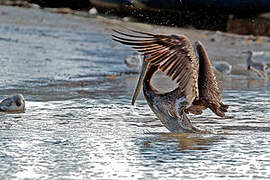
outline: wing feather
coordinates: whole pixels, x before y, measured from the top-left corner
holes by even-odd
[[[197,43],[196,41],[196,47],[199,57],[199,77],[198,82],[199,94],[200,98],[199,101],[204,102],[205,105],[206,103],[206,107],[210,108],[216,115],[220,116],[224,116],[227,111],[228,107],[228,105],[224,105],[221,101],[221,91],[216,80],[216,78],[212,68],[212,65],[209,59],[205,49],[203,45],[198,41]]]
[[[178,91],[183,92],[186,98],[187,103],[191,105],[194,99],[199,99],[198,86],[198,64],[192,45],[190,41],[186,36],[182,35],[160,35],[149,33],[142,32],[134,30],[129,30],[134,34],[124,33],[116,30],[112,30],[116,33],[112,35],[112,39],[123,44],[129,45],[146,56],[145,60],[149,62],[153,65],[157,65],[159,69],[167,74],[173,80],[177,79],[178,87],[173,91]]]
[[[172,64],[177,58],[175,55],[175,53],[172,53],[171,56],[170,55],[167,59],[163,60],[166,61],[162,64],[161,64],[160,68],[163,72],[164,71],[172,66]]]

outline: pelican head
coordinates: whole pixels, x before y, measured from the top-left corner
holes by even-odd
[[[3,100],[0,104],[0,111],[11,112],[24,112],[25,110],[25,101],[23,95],[19,94],[17,95],[15,95],[7,98]]]
[[[136,88],[133,94],[132,103],[132,105],[134,105],[137,98],[141,91],[143,84],[143,82],[145,75],[149,68],[149,64],[146,60],[145,62],[145,57],[144,55],[142,62],[142,66],[140,72],[139,78],[137,82]]]

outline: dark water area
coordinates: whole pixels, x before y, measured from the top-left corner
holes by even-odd
[[[224,85],[223,101],[231,106],[225,118],[219,118],[209,111],[205,111],[203,115],[190,117],[195,124],[202,128],[216,130],[219,134],[183,134],[175,135],[168,132],[149,108],[144,98],[140,96],[135,106],[131,106],[131,98],[137,77],[136,71],[127,67],[123,59],[133,54],[132,50],[112,41],[110,36],[112,24],[119,23],[113,20],[105,21],[98,19],[89,19],[65,15],[54,14],[38,10],[7,7],[0,7],[0,13],[5,12],[6,16],[0,16],[0,100],[10,95],[20,93],[24,95],[26,102],[26,112],[19,114],[0,113],[0,179],[210,179],[270,179],[270,119],[270,87],[268,81],[251,80],[247,75],[244,69],[237,69],[237,74],[223,77],[219,79]],[[246,42],[242,39],[233,38],[235,46],[227,45],[230,38],[224,36],[225,40],[214,34],[216,44],[207,43],[208,35],[205,39],[210,57],[221,57],[231,63],[235,62],[233,69],[243,64],[243,59],[236,51],[248,48],[265,51],[267,61],[269,43]],[[208,33],[186,30],[194,39]],[[162,88],[167,87],[166,82],[161,82],[157,79],[155,83]],[[131,26],[142,28],[142,24],[134,24]],[[166,33],[170,33],[173,29],[168,29]]]

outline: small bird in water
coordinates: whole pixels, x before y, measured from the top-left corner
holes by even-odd
[[[232,67],[232,65],[227,62],[223,61],[219,61],[215,63],[214,62],[213,68],[219,73],[224,74],[222,75],[227,75],[231,73]]]
[[[185,35],[161,35],[130,30],[133,33],[125,33],[115,30],[114,31],[118,35],[112,34],[113,40],[117,41],[123,44],[130,45],[144,56],[143,62],[139,79],[132,100],[133,105],[143,86],[143,92],[148,104],[167,129],[173,133],[198,132],[203,132],[195,126],[193,126],[187,115],[188,113],[197,114],[201,114],[203,110],[209,108],[217,115],[223,117],[229,106],[222,103],[221,100],[221,91],[218,86],[215,76],[213,72],[212,66],[205,49],[201,42],[197,41],[195,43],[198,59],[196,56],[190,41]],[[167,73],[165,74],[178,84],[174,90],[165,93],[161,93],[151,84],[151,80],[156,72],[160,71]]]
[[[138,69],[140,65],[141,61],[141,55],[137,53],[135,53],[131,56],[126,58],[125,59],[124,61],[126,65],[130,68]]]
[[[251,77],[255,79],[268,80],[267,69],[268,68],[270,68],[270,65],[262,62],[255,62],[254,57],[254,52],[250,50],[246,51],[243,52],[248,54],[248,56],[246,60],[247,66],[247,70],[248,70]]]
[[[15,95],[7,98],[3,100],[0,104],[0,111],[9,112],[25,112],[25,101],[23,95],[19,94],[17,95]]]

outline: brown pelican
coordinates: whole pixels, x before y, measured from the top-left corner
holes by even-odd
[[[25,102],[24,97],[20,94],[16,95],[15,95],[7,98],[3,100],[0,104],[0,111],[9,112],[24,112],[25,110]]]
[[[125,33],[115,30],[113,31],[119,35],[112,34],[113,40],[133,47],[144,56],[141,72],[133,97],[132,102],[133,105],[143,85],[143,89],[144,95],[150,107],[167,129],[173,133],[194,132],[202,132],[192,124],[187,116],[188,113],[201,114],[204,109],[209,108],[217,115],[223,117],[227,111],[229,105],[224,105],[221,101],[221,92],[216,81],[215,76],[213,72],[211,63],[204,47],[198,40],[195,44],[198,55],[198,58],[196,58],[191,42],[185,35],[160,35],[130,30],[132,34]],[[151,79],[158,70],[165,72],[171,79],[176,81],[177,86],[173,91],[161,94],[151,83]]]
[[[255,79],[269,80],[268,79],[268,77],[266,69],[270,67],[270,66],[261,62],[255,62],[253,57],[254,55],[253,51],[250,50],[246,51],[243,52],[248,54],[247,60],[246,58],[247,68],[251,77]]]

